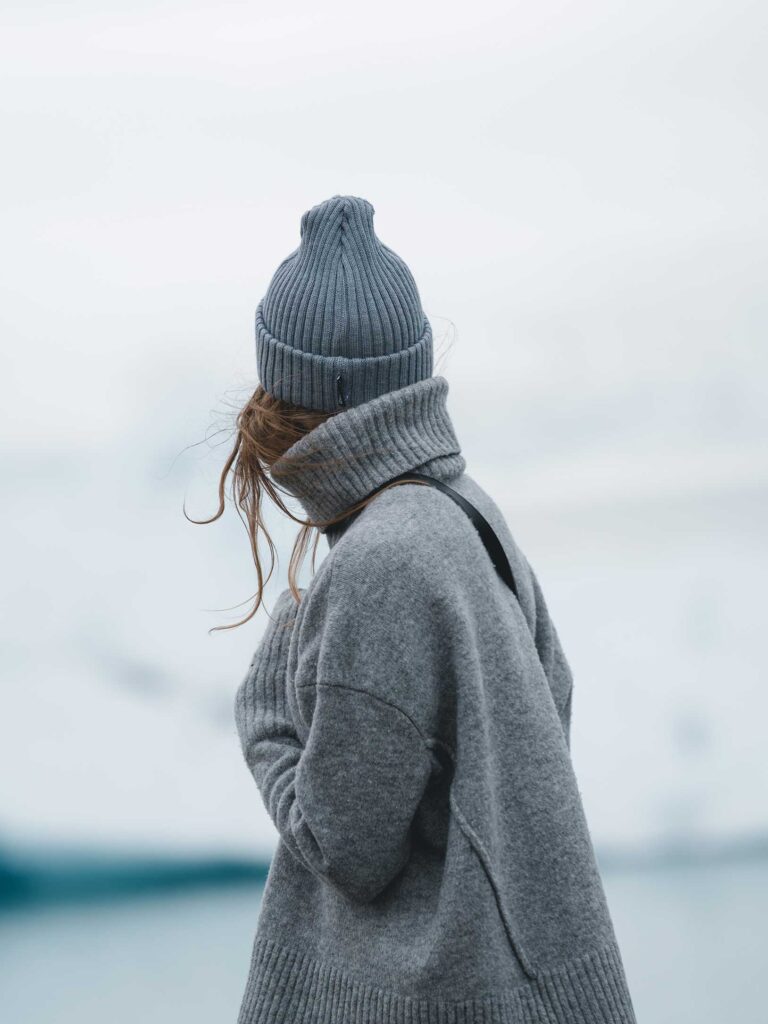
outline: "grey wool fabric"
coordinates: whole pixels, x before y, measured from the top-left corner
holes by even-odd
[[[330,517],[404,470],[417,470],[444,480],[475,504],[495,529],[507,553],[519,590],[519,602],[499,578],[472,523],[446,494],[414,482],[384,490],[343,529],[324,529],[329,551],[297,603],[283,591],[236,696],[236,721],[245,758],[280,838],[266,880],[239,1024],[634,1024],[635,1019],[619,950],[601,882],[569,752],[572,675],[536,576],[492,499],[469,474],[446,407],[448,381],[437,375],[406,385],[336,414],[301,438],[272,469],[274,478],[301,501],[308,513]]]
[[[264,388],[278,398],[309,409],[329,411],[361,404],[379,395],[431,376],[433,356],[431,325],[423,312],[415,280],[405,262],[377,238],[373,224],[374,206],[360,197],[336,195],[305,212],[300,221],[300,246],[280,263],[256,312],[256,349],[259,377]]]

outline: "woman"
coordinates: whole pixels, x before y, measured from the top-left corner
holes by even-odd
[[[302,215],[300,246],[280,264],[256,313],[259,388],[238,419],[238,438],[220,483],[232,471],[236,500],[246,516],[259,575],[258,608],[265,579],[258,558],[261,496],[267,492],[289,516],[279,492],[297,496],[307,514],[292,558],[289,579],[236,697],[236,718],[245,758],[280,837],[263,898],[239,1024],[630,1024],[635,1018],[568,751],[572,677],[536,577],[492,500],[469,475],[446,405],[448,381],[432,374],[432,334],[409,269],[374,233],[372,204],[357,197],[336,195]],[[314,523],[330,550],[304,591],[294,585],[297,566]],[[493,533],[504,550],[493,557]]]

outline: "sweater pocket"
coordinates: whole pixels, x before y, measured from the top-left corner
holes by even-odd
[[[455,799],[455,795],[451,791],[450,798],[450,809],[462,832],[472,848],[493,892],[497,909],[512,951],[525,975],[532,979],[536,978],[537,973],[525,953],[518,938],[516,929],[504,901],[500,884],[496,877],[490,857],[482,841],[470,824]]]

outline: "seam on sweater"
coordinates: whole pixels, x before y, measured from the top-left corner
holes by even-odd
[[[317,687],[340,689],[362,694],[378,702],[395,710],[409,722],[418,735],[425,747],[429,747],[431,742],[414,719],[397,704],[365,689],[349,684],[332,682],[308,681],[296,684],[298,689]]]
[[[445,751],[451,758],[455,765],[457,758],[456,751],[450,744],[438,737],[425,733],[414,719],[398,705],[364,689],[347,684],[330,682],[320,682],[308,681],[296,684],[298,689],[322,686],[329,688],[333,687],[361,693],[385,705],[393,708],[409,721],[427,749],[439,748]]]
[[[490,858],[483,842],[468,822],[451,791],[449,799],[451,809],[455,816],[463,832],[478,856],[493,890],[502,920],[511,946],[525,972],[531,980],[536,980],[539,974],[533,966],[517,939],[500,894],[499,888],[492,870]]]
[[[302,684],[298,684],[298,688],[312,685],[329,687],[334,686],[363,694],[399,712],[401,716],[407,719],[427,749],[431,748],[428,738],[413,717],[397,704],[359,687],[349,684],[323,681],[319,679],[315,682],[310,682]],[[330,563],[329,569],[328,592],[328,600],[330,601],[333,593],[336,576],[335,572],[337,559]]]

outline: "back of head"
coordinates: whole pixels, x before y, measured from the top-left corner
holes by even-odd
[[[300,244],[278,266],[256,311],[256,350],[259,384],[237,415],[235,442],[219,480],[219,507],[211,518],[195,522],[213,522],[224,513],[227,477],[231,477],[232,498],[247,529],[257,574],[257,590],[251,610],[235,626],[251,620],[261,604],[263,591],[275,567],[275,548],[264,521],[262,496],[266,494],[284,515],[301,525],[289,564],[289,582],[298,600],[297,576],[313,528],[332,524],[340,516],[321,522],[298,519],[287,506],[270,471],[277,461],[290,462],[294,446],[329,417],[433,376],[433,343],[431,326],[423,311],[416,283],[406,263],[377,237],[373,226],[374,206],[363,198],[336,194],[303,213],[300,222]],[[260,538],[264,537],[272,563],[265,574],[258,551]],[[314,552],[321,536],[316,534]]]

